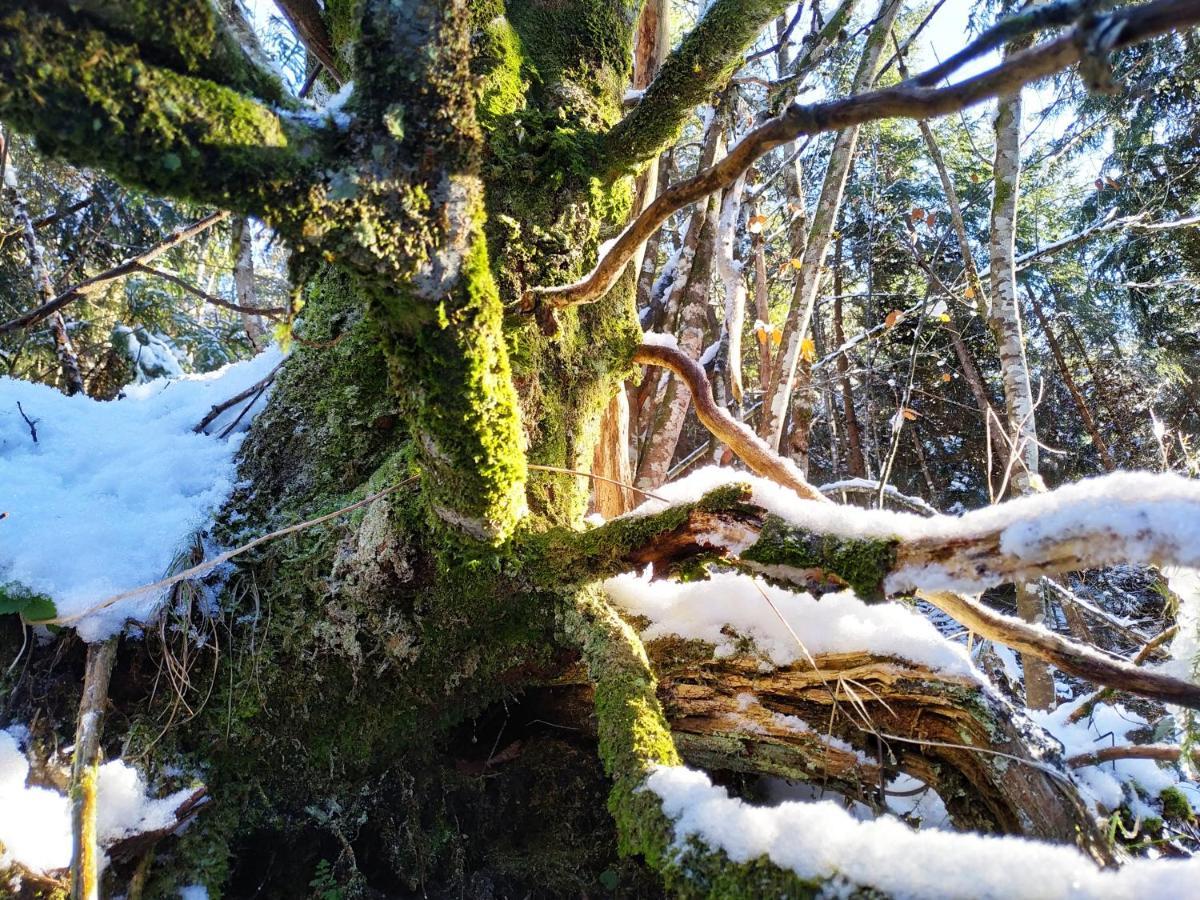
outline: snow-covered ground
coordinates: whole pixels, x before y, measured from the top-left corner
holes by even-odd
[[[235,481],[234,456],[253,414],[243,415],[236,431],[224,440],[218,436],[242,411],[246,402],[238,403],[209,428],[210,434],[194,434],[193,429],[213,407],[263,379],[283,358],[275,347],[252,359],[203,375],[157,380],[127,387],[123,399],[103,403],[83,396],[69,397],[50,387],[7,378],[0,379],[0,511],[8,514],[0,523],[0,586],[14,583],[52,600],[58,617],[75,616],[111,595],[161,579],[190,536],[227,497]],[[117,632],[127,619],[145,621],[162,601],[161,592],[133,598],[73,623],[86,640],[99,640]]]

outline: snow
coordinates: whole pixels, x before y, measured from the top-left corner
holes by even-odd
[[[1187,681],[1200,682],[1200,569],[1171,567],[1162,569],[1170,589],[1180,599],[1176,614],[1177,633],[1170,645],[1171,659],[1164,668],[1169,674]],[[1200,727],[1196,711],[1180,707],[1172,707],[1172,712],[1183,731],[1183,745],[1185,750],[1193,747]],[[1185,752],[1181,757],[1181,767],[1191,777],[1197,777],[1197,768],[1190,754]]]
[[[1200,567],[1200,544],[1193,539],[1200,530],[1200,481],[1169,474],[1123,472],[1077,482],[1057,489],[969,512],[960,517],[941,515],[925,517],[909,513],[803,501],[786,488],[748,473],[713,466],[697,470],[686,477],[656,489],[657,499],[649,499],[626,516],[639,517],[659,512],[669,506],[693,501],[712,489],[734,483],[749,484],[756,504],[807,531],[855,539],[884,539],[946,541],[998,533],[1001,552],[1022,558],[1039,558],[1048,548],[1071,539],[1090,541],[1103,530],[1120,542],[1126,562],[1137,565],[1165,557],[1183,565]],[[916,588],[970,591],[990,586],[996,578],[963,582],[948,578],[938,567],[904,568],[889,575],[886,586],[890,593]]]
[[[1190,789],[1190,785],[1181,782],[1173,767],[1164,767],[1150,759],[1121,759],[1095,766],[1081,767],[1074,770],[1074,776],[1082,796],[1094,805],[1099,815],[1106,816],[1126,802],[1136,814],[1155,816],[1160,814],[1139,798],[1137,791],[1156,798],[1164,789],[1171,787]],[[1116,744],[1137,742],[1129,735],[1134,731],[1145,729],[1148,724],[1144,718],[1120,705],[1096,704],[1090,716],[1073,723],[1067,720],[1077,707],[1087,700],[1086,695],[1073,702],[1063,704],[1051,711],[1028,709],[1028,716],[1062,743],[1067,757],[1088,753]]]
[[[678,349],[678,343],[677,339],[673,334],[658,332],[645,332],[642,337],[643,344],[650,346],[655,346],[664,347],[672,349]]]
[[[59,618],[77,615],[110,595],[161,579],[189,537],[227,497],[235,481],[234,455],[245,435],[236,433],[224,440],[217,436],[246,406],[238,403],[210,426],[211,435],[194,434],[192,429],[213,407],[264,378],[283,357],[275,347],[250,360],[204,375],[158,380],[126,388],[124,399],[104,403],[82,396],[68,397],[50,387],[6,378],[0,381],[0,508],[10,515],[0,523],[0,584],[12,582],[53,599]],[[126,619],[144,621],[155,612],[162,598],[151,592],[82,619],[75,626],[86,641],[100,640],[119,631]],[[17,404],[36,425],[36,443]],[[252,417],[246,414],[238,425],[244,431]]]
[[[1200,856],[1186,861],[1133,860],[1118,871],[1102,871],[1074,849],[1022,839],[931,830],[915,832],[899,821],[888,817],[862,822],[833,802],[785,802],[773,807],[756,807],[728,795],[724,788],[714,786],[704,773],[680,766],[657,767],[648,777],[643,788],[657,795],[667,816],[674,821],[676,847],[682,852],[691,837],[714,849],[721,849],[737,864],[764,857],[804,878],[836,879],[875,889],[896,898],[1004,900],[1011,897],[1038,898],[1101,898],[1192,897],[1200,872]]]
[[[179,896],[180,900],[208,900],[209,895],[206,887],[199,885],[190,885],[179,888]]]
[[[905,606],[892,604],[867,605],[848,591],[823,596],[819,601],[808,594],[795,593],[737,573],[715,571],[708,580],[683,583],[666,580],[651,581],[649,575],[625,574],[610,579],[603,585],[614,603],[629,613],[646,617],[652,621],[641,635],[644,640],[676,635],[713,644],[717,658],[733,655],[739,648],[739,636],[752,638],[756,647],[774,667],[786,666],[806,659],[805,651],[812,655],[846,652],[864,652],[902,658],[950,674],[978,678],[965,649],[944,639],[930,622]]]
[[[68,867],[71,854],[70,812],[68,798],[54,790],[37,786],[26,786],[30,766],[18,743],[19,728],[0,731],[0,846],[0,868],[8,858],[28,869],[42,873]],[[175,811],[192,793],[188,788],[158,800],[147,797],[145,782],[137,771],[120,760],[113,760],[98,767],[97,838],[102,847],[132,835],[169,828],[176,822]]]

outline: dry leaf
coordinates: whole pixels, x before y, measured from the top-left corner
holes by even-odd
[[[952,375],[949,373],[942,373],[941,380],[948,383],[952,380]]]
[[[975,296],[975,291],[973,286],[969,282],[965,289],[964,294],[967,299],[973,299]]]
[[[912,410],[904,407],[901,411],[901,415],[908,421],[914,421],[917,419],[919,414]]]
[[[903,313],[898,310],[893,310],[885,317],[885,325],[888,329],[893,327],[903,318]]]
[[[926,223],[927,227],[932,228],[936,225],[936,213],[931,211],[927,214],[926,219]]]

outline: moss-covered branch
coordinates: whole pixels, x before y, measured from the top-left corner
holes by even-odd
[[[7,5],[0,12],[0,117],[37,138],[40,148],[78,164],[103,168],[127,183],[161,195],[183,197],[280,220],[294,217],[293,207],[305,202],[303,190],[315,167],[316,130],[230,88],[147,62],[137,47],[123,44],[81,20],[60,18],[44,11]]]
[[[800,897],[814,895],[820,887],[772,864],[765,857],[746,863],[733,863],[723,851],[714,851],[696,842],[676,843],[673,823],[664,813],[659,798],[645,787],[646,779],[658,766],[675,766],[682,763],[656,693],[656,681],[639,638],[595,592],[584,592],[575,608],[564,613],[563,629],[568,639],[581,649],[595,692],[600,757],[613,784],[608,806],[616,821],[621,853],[640,855],[662,878],[667,888],[682,897],[716,896],[729,897],[783,896]]]
[[[785,11],[790,4],[781,0],[716,0],[693,29],[668,57],[636,107],[604,137],[601,149],[601,166],[605,177],[612,177],[636,167],[661,151],[675,137],[695,108],[726,82],[763,26]]]
[[[278,76],[255,63],[244,50],[220,16],[213,0],[35,0],[15,3],[29,9],[52,10],[80,27],[98,27],[121,43],[135,44],[147,62],[211,81],[274,103],[288,103],[289,99]]]

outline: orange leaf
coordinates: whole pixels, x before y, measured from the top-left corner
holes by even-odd
[[[903,317],[903,313],[898,310],[893,310],[885,317],[885,325],[888,329],[894,327]]]
[[[816,352],[814,340],[806,336],[801,342],[800,353],[802,360],[809,363],[815,362],[816,357]]]
[[[943,373],[941,377],[942,381],[947,383],[952,380],[952,375],[949,373]]]
[[[927,214],[926,219],[926,223],[927,227],[932,228],[936,225],[936,213],[931,211]]]
[[[803,265],[802,260],[795,258],[791,258],[790,263],[791,267],[796,270],[800,270]]]
[[[913,222],[917,222],[925,218],[925,209],[918,207],[914,207],[911,212],[911,217]]]
[[[906,420],[911,421],[915,421],[918,417],[919,414],[912,410],[907,408],[901,409],[901,414]]]
[[[771,330],[770,337],[772,346],[779,347],[782,341],[782,330]]]
[[[975,296],[975,291],[973,286],[969,282],[965,289],[964,294],[967,299],[973,299]]]

